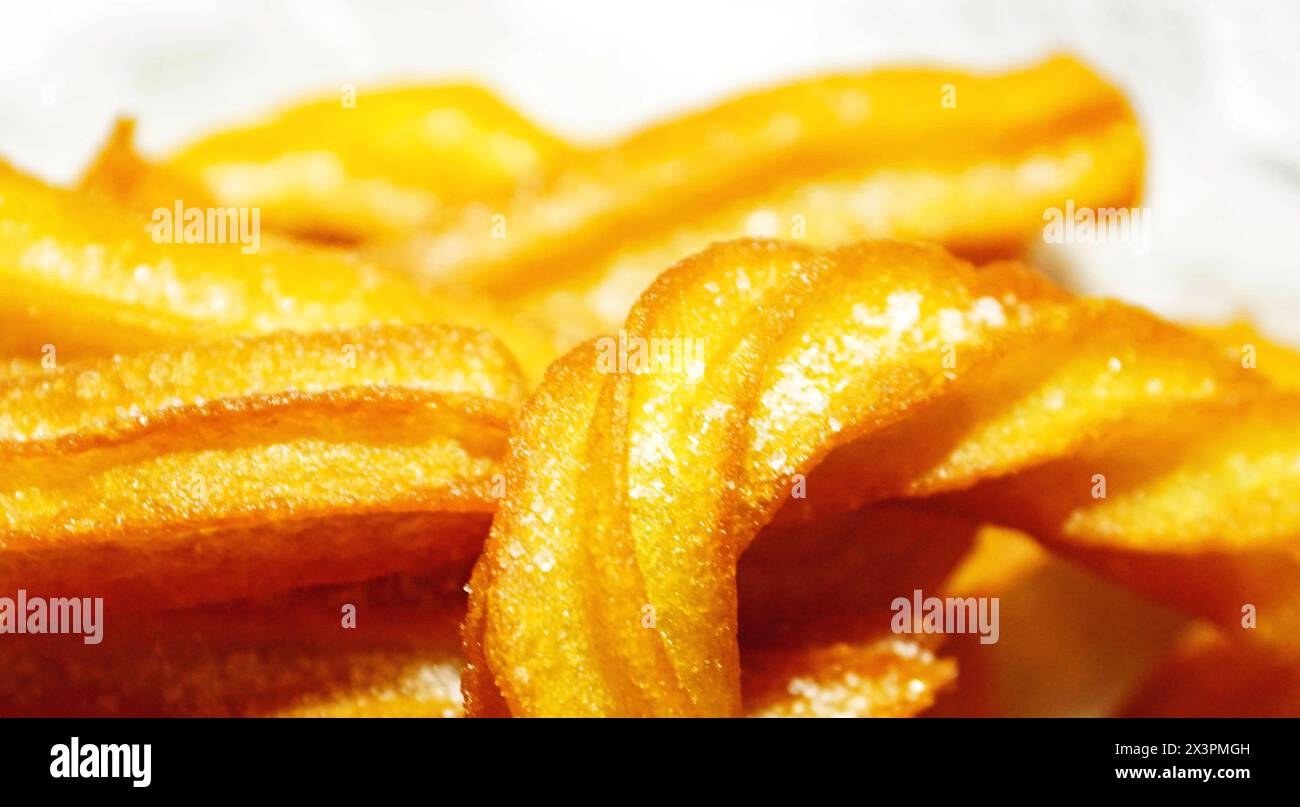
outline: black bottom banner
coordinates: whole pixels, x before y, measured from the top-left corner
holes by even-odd
[[[120,795],[290,792],[332,795],[375,788],[424,787],[435,801],[451,796],[449,789],[499,781],[548,791],[563,783],[592,786],[611,777],[650,786],[710,782],[720,790],[739,783],[781,782],[799,788],[840,788],[864,774],[880,782],[912,782],[943,790],[971,788],[970,793],[1039,792],[1044,784],[1064,789],[1155,790],[1193,785],[1222,794],[1260,783],[1283,785],[1295,746],[1289,721],[1220,719],[1142,720],[880,720],[830,728],[825,723],[749,722],[738,736],[735,722],[710,721],[693,725],[624,721],[582,727],[522,721],[344,720],[6,720],[0,722],[0,766],[6,790],[19,785],[50,793],[114,791]]]

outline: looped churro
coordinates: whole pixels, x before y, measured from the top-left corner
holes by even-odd
[[[738,714],[743,708],[737,601],[737,561],[765,526],[799,542],[833,524],[835,517],[890,498],[907,498],[931,513],[1019,525],[1132,584],[1145,586],[1203,616],[1231,625],[1246,595],[1273,609],[1273,627],[1260,633],[1283,642],[1293,633],[1297,587],[1289,543],[1300,531],[1300,406],[1293,395],[1222,359],[1216,347],[1196,336],[1119,303],[1072,298],[1017,264],[1002,263],[978,270],[937,248],[878,241],[824,253],[769,241],[723,243],[663,273],[634,306],[620,338],[652,360],[608,365],[598,341],[576,349],[552,367],[516,423],[506,463],[507,492],[472,581],[464,689],[469,713],[533,715]],[[687,343],[689,362],[661,360]],[[1133,570],[1155,565],[1162,571],[1143,582]]]
[[[1289,688],[1300,651],[1300,385],[1293,354],[1245,328],[1184,330],[1120,303],[1076,298],[1017,263],[967,264],[1022,255],[1050,211],[1126,207],[1140,194],[1143,148],[1133,112],[1118,89],[1071,58],[1056,58],[1002,76],[916,68],[817,78],[749,94],[597,147],[570,147],[475,87],[408,88],[323,99],[206,139],[165,163],[140,159],[124,120],[76,191],[54,188],[0,165],[0,583],[16,602],[107,599],[109,647],[98,651],[101,628],[1,650],[0,712],[119,714],[462,714],[476,715],[891,715],[1109,711],[1186,630],[1213,630],[1223,646],[1181,648],[1166,675],[1230,654],[1241,626],[1254,641],[1241,656]],[[960,626],[897,627],[889,617],[899,596],[919,613],[924,590],[980,604]],[[1146,691],[1129,710],[1187,712],[1206,683],[1176,693]],[[1139,628],[1090,635],[1120,617]],[[1260,711],[1292,708],[1286,697],[1258,701]]]

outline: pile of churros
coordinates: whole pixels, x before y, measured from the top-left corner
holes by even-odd
[[[1186,328],[1116,301],[1076,297],[1025,262],[1050,209],[1120,210],[1139,203],[1145,154],[1139,125],[1122,92],[1075,59],[1059,57],[1001,75],[912,68],[813,78],[743,95],[602,145],[568,144],[474,85],[349,89],[204,138],[170,156],[141,157],[124,119],[75,187],[55,187],[0,163],[0,715],[803,716],[1300,714],[1300,355],[1240,325]]]

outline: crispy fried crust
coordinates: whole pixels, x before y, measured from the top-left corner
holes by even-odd
[[[466,701],[470,714],[739,714],[743,708],[737,610],[737,559],[764,526],[817,530],[842,514],[890,497],[914,498],[927,510],[1021,526],[1129,584],[1145,588],[1195,613],[1228,622],[1245,596],[1268,603],[1274,625],[1259,635],[1292,642],[1297,575],[1280,563],[1300,529],[1300,406],[1260,375],[1223,361],[1215,345],[1119,303],[1072,298],[1020,266],[1005,263],[978,270],[937,248],[877,241],[823,253],[775,242],[747,241],[719,245],[666,271],[638,301],[624,326],[628,335],[698,340],[697,371],[602,372],[596,343],[576,349],[553,367],[519,418],[506,462],[508,490],[473,578],[467,633]],[[1106,477],[1105,498],[1094,498],[1095,473]],[[806,498],[790,498],[801,475],[806,478]]]
[[[504,444],[509,417],[524,385],[513,360],[499,343],[479,331],[430,325],[382,326],[305,335],[283,332],[260,338],[214,342],[171,353],[151,353],[28,373],[0,383],[0,457],[7,469],[0,490],[0,590],[104,597],[115,611],[150,609],[257,594],[301,585],[355,580],[472,557],[495,506],[491,484]]]
[[[120,126],[81,191],[57,190],[0,163],[0,278],[6,293],[0,300],[0,356],[60,364],[85,358],[179,346],[226,337],[256,335],[286,329],[304,332],[377,323],[446,322],[491,330],[515,353],[527,377],[536,378],[554,355],[542,332],[479,295],[452,289],[422,289],[396,274],[344,251],[285,241],[264,233],[256,253],[244,254],[241,243],[156,243],[151,216],[162,210],[174,218],[174,207],[204,210],[210,199],[185,197],[186,180],[163,167],[146,164],[131,150],[129,125]]]
[[[343,253],[302,247],[263,237],[258,253],[245,254],[236,234],[227,229],[227,243],[156,243],[148,215],[138,215],[98,195],[56,189],[0,164],[0,276],[6,293],[0,303],[0,316],[7,324],[0,336],[0,352],[39,358],[44,344],[54,344],[64,361],[79,355],[96,355],[283,329],[302,331],[383,322],[417,322],[429,318],[429,307],[407,282]],[[160,206],[172,215],[174,200]]]

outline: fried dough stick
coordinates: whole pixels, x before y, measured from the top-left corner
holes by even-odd
[[[223,205],[262,207],[269,228],[301,237],[348,243],[393,238],[418,228],[441,224],[465,205],[495,205],[569,156],[571,147],[537,127],[490,92],[472,85],[408,86],[340,93],[291,106],[263,120],[207,136],[165,161],[169,169],[204,190]]]
[[[471,284],[554,327],[561,348],[618,327],[635,299],[664,267],[718,240],[750,235],[802,238],[825,247],[881,235],[937,241],[967,255],[1014,255],[1042,231],[1045,208],[1125,206],[1133,203],[1141,186],[1143,151],[1137,124],[1121,92],[1075,60],[1059,56],[1020,71],[988,76],[941,69],[897,69],[811,79],[751,93],[650,127],[608,147],[591,150],[562,163],[542,188],[524,188],[506,204],[469,207],[453,225],[396,247],[400,260],[428,280]]]
[[[923,238],[978,256],[1014,254],[1039,233],[1047,208],[1126,207],[1139,194],[1144,157],[1137,123],[1119,91],[1073,59],[1057,57],[1023,70],[994,76],[937,69],[896,69],[807,80],[740,96],[710,109],[658,124],[604,148],[568,149],[481,91],[466,87],[410,88],[359,96],[355,109],[330,98],[297,106],[264,123],[213,135],[162,166],[119,155],[130,133],[119,131],[84,182],[148,211],[200,194],[221,204],[262,207],[268,228],[348,242],[384,242],[368,252],[380,264],[406,267],[448,301],[436,318],[445,319],[463,310],[503,337],[535,378],[549,361],[585,338],[615,329],[636,297],[665,266],[718,240],[745,235],[779,235],[830,245],[879,236]]]
[[[442,325],[386,326],[219,341],[186,349],[89,362],[0,382],[0,590],[59,596],[103,596],[113,613],[214,601],[324,583],[351,581],[473,557],[496,505],[493,487],[510,417],[524,387],[515,362],[498,342],[481,332]]]
[[[180,346],[226,337],[262,334],[284,329],[303,331],[384,323],[449,322],[492,330],[515,352],[529,377],[537,377],[552,355],[539,349],[539,335],[486,301],[448,290],[421,290],[400,276],[345,252],[263,236],[257,252],[245,254],[241,243],[156,243],[149,211],[156,207],[172,214],[185,180],[141,161],[130,148],[130,126],[117,132],[101,160],[98,179],[82,192],[53,188],[0,163],[0,283],[6,291],[0,302],[0,355],[56,365],[84,358]]]
[[[0,303],[0,317],[7,324],[0,336],[0,351],[40,358],[42,345],[53,344],[70,360],[74,354],[94,355],[283,329],[306,330],[366,324],[378,321],[417,322],[427,317],[428,309],[407,282],[344,254],[264,239],[256,253],[245,254],[236,232],[226,230],[227,243],[156,243],[148,218],[123,209],[101,197],[53,188],[0,164],[0,277],[6,292]]]
[[[736,589],[737,558],[768,523],[814,529],[828,518],[887,498],[908,497],[970,517],[1018,524],[1024,512],[1049,540],[1107,552],[1123,582],[1122,564],[1175,555],[1187,563],[1162,566],[1164,595],[1195,612],[1221,616],[1222,599],[1247,592],[1277,607],[1272,638],[1286,641],[1285,608],[1295,604],[1300,577],[1260,560],[1285,555],[1300,530],[1300,405],[1252,371],[1230,365],[1202,338],[1119,303],[1073,298],[1017,264],[997,264],[980,271],[936,248],[877,241],[823,253],[778,242],[751,241],[719,245],[670,269],[641,297],[624,326],[629,336],[693,341],[689,366],[658,362],[625,373],[600,362],[599,342],[580,347],[553,366],[518,418],[505,464],[508,490],[471,583],[465,687],[469,714],[740,714],[742,704]],[[1181,453],[1155,450],[1173,423],[1198,435],[1227,416],[1241,424]],[[985,482],[1010,486],[985,512],[939,497]],[[1089,497],[1093,458],[1110,477],[1109,498],[1093,511],[1078,511],[1076,490]],[[653,631],[639,623],[645,605],[657,615]]]
[[[466,563],[458,563],[435,576],[394,576],[359,584],[305,589],[257,600],[228,602],[173,611],[135,614],[109,613],[101,645],[85,645],[80,636],[23,636],[1,644],[0,714],[32,716],[461,716],[459,623],[464,614]],[[868,640],[831,640],[828,632],[812,645],[769,636],[755,641],[747,660],[747,713],[755,716],[864,714],[903,716],[920,712],[953,677],[954,666],[937,658],[931,642],[876,634]],[[902,511],[849,518],[844,527],[882,526],[900,539],[892,551],[863,552],[885,544],[827,539],[818,554],[798,553],[799,560],[818,562],[808,581],[856,574],[863,591],[883,592],[882,582],[929,581],[964,545],[966,532],[953,532],[942,553],[928,551],[942,519]],[[751,626],[764,632],[789,628],[789,622],[769,622],[764,611],[815,594],[811,585],[801,593],[767,590],[768,568],[791,559],[784,536],[771,536],[771,550],[757,551],[747,562]],[[851,613],[862,616],[870,596],[853,595]],[[344,628],[348,605],[355,620]]]
[[[106,608],[102,644],[86,645],[80,636],[9,636],[0,646],[0,662],[7,673],[0,682],[0,713],[9,716],[460,716],[458,624],[464,610],[463,561],[437,577],[392,576],[363,584],[317,587],[250,601],[236,601],[166,612],[121,614]]]

